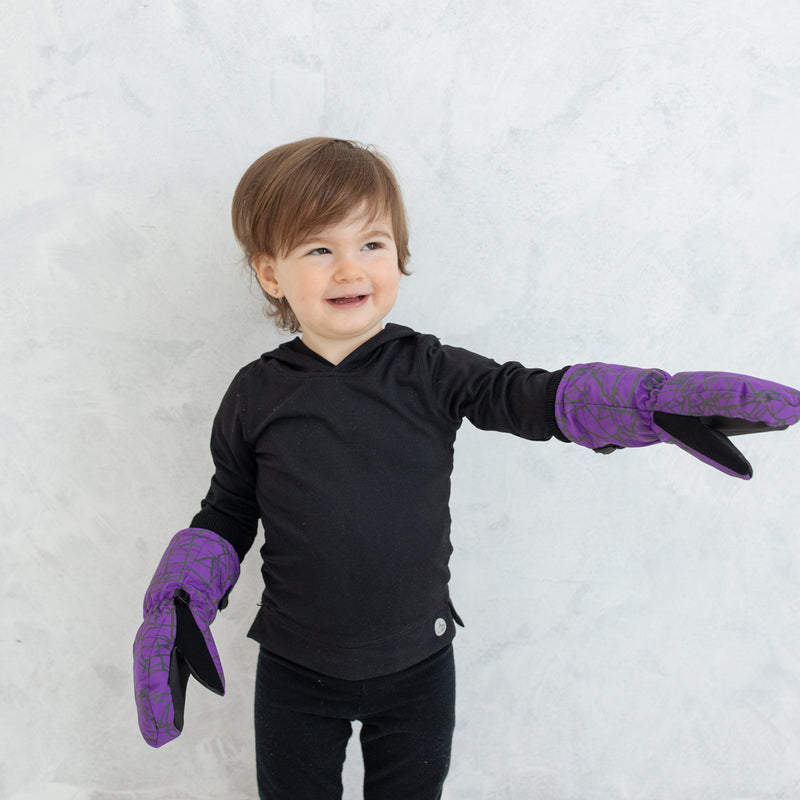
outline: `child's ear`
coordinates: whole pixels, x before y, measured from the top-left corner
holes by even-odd
[[[277,281],[271,259],[265,254],[253,256],[252,264],[259,283],[262,288],[268,295],[278,298],[284,296]]]

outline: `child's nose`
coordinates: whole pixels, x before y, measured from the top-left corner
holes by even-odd
[[[363,272],[356,258],[344,256],[337,261],[335,279],[340,282],[353,281],[363,277]]]

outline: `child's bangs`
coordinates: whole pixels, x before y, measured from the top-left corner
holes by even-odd
[[[304,186],[295,186],[296,194],[294,203],[288,203],[295,208],[285,219],[288,226],[282,238],[285,256],[301,242],[328,227],[339,223],[360,212],[372,220],[385,215],[390,216],[394,225],[396,216],[393,201],[395,194],[385,175],[374,162],[373,157],[362,151],[344,152],[340,157],[329,158],[319,164],[319,172],[311,176]]]

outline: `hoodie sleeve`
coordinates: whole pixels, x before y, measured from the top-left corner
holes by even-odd
[[[211,530],[231,543],[241,560],[252,545],[256,535],[259,513],[255,492],[256,472],[256,462],[252,445],[247,441],[243,421],[244,394],[241,389],[242,375],[240,371],[226,393],[214,420],[211,438],[211,452],[215,467],[209,490],[201,505],[201,511],[192,519],[191,526]]]
[[[517,362],[498,363],[490,359],[461,348],[442,345],[431,336],[426,355],[427,366],[430,372],[431,389],[436,407],[444,417],[457,424],[465,417],[479,429],[506,432],[531,440],[546,440],[553,436],[567,442],[557,425],[554,412],[556,394],[560,380],[567,368],[553,372],[525,367]]]

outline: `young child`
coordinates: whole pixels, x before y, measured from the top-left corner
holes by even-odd
[[[720,372],[667,373],[598,363],[578,365],[552,372],[491,360],[395,324],[385,325],[409,257],[407,226],[400,192],[388,163],[373,150],[348,141],[314,138],[279,147],[259,158],[244,174],[233,200],[233,228],[279,326],[302,334],[240,370],[229,387],[214,421],[211,445],[216,470],[198,515],[169,543],[145,597],[144,620],[134,643],[135,692],[141,732],[149,745],[160,746],[181,732],[188,673],[219,694],[224,692],[223,672],[209,626],[237,580],[240,562],[254,542],[259,518],[263,527],[263,599],[249,635],[261,644],[256,677],[255,716],[259,796],[271,800],[331,800],[342,796],[341,772],[352,720],[361,720],[366,800],[432,800],[440,797],[449,765],[454,719],[455,678],[451,643],[460,620],[448,595],[450,540],[449,493],[455,435],[464,417],[481,429],[509,432],[528,439],[571,441],[602,451],[669,441],[728,474],[749,479],[751,467],[724,434],[786,427],[800,419],[800,392],[768,381]]]

